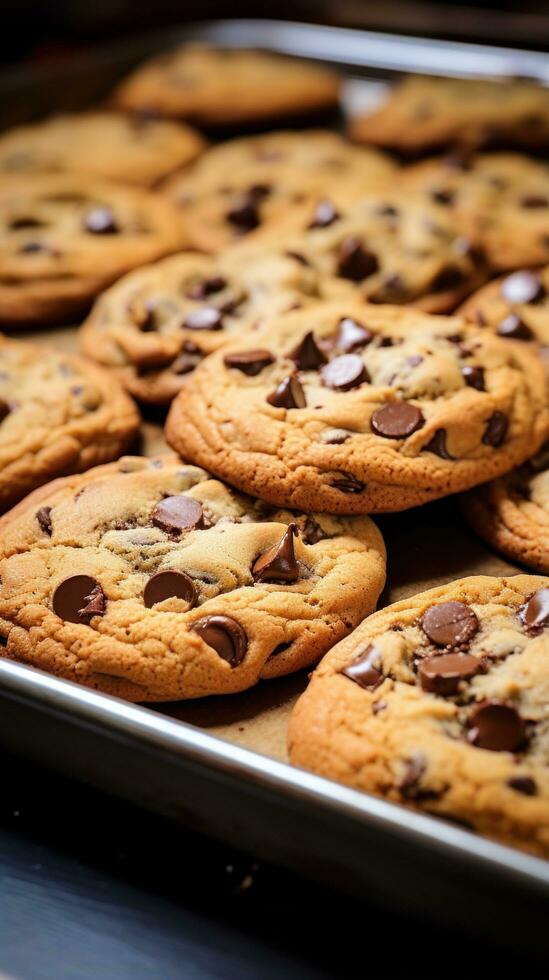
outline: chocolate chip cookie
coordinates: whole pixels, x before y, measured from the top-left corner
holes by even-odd
[[[540,354],[546,359],[549,352],[549,265],[537,270],[519,270],[489,283],[468,299],[458,312],[471,322],[481,327],[488,327],[502,337],[536,343],[540,345]]]
[[[165,185],[165,191],[181,208],[188,239],[195,248],[208,252],[218,251],[259,228],[268,228],[280,217],[309,198],[313,193],[321,198],[353,185],[357,195],[370,192],[387,184],[396,173],[395,165],[377,150],[353,147],[333,132],[321,130],[304,131],[282,131],[230,140],[213,147],[191,168],[169,180]]]
[[[199,468],[185,465],[175,455],[150,459],[128,457],[80,476],[58,481],[30,496],[1,521],[0,568],[0,627],[2,654],[108,693],[136,701],[185,699],[244,690],[262,679],[274,678],[301,668],[316,660],[374,609],[385,579],[385,551],[380,533],[369,518],[340,519],[278,511],[235,493]]]
[[[128,274],[100,296],[80,332],[81,349],[87,356],[113,369],[127,389],[142,401],[154,404],[168,404],[186,383],[203,357],[224,344],[233,335],[258,326],[274,316],[291,309],[309,304],[319,298],[318,278],[313,269],[285,252],[263,255],[260,249],[255,249],[246,262],[232,261],[230,256],[215,259],[202,255],[189,253],[173,256]]]
[[[428,161],[409,168],[403,174],[404,184],[415,191],[420,190],[436,203],[445,207],[462,233],[483,251],[491,267],[496,270],[515,269],[549,262],[549,165],[545,162],[531,159],[521,154],[492,153],[475,155],[456,155]]]
[[[0,322],[12,325],[65,319],[82,312],[98,292],[125,272],[183,246],[184,238],[178,217],[172,205],[164,197],[145,190],[74,174],[44,175],[3,176],[0,187]]]
[[[286,212],[273,226],[255,234],[253,240],[234,246],[232,255],[244,255],[257,244],[276,250],[282,249],[300,257],[319,272],[324,298],[361,297],[372,303],[414,305],[429,312],[449,312],[474,289],[485,281],[487,272],[483,258],[458,228],[453,215],[447,208],[428,199],[423,192],[392,190],[369,195],[357,194],[355,184],[337,189],[330,197],[317,197],[316,201]]]
[[[538,571],[549,574],[549,445],[545,445],[540,451],[523,465],[505,476],[476,488],[462,498],[463,511],[476,532],[491,545],[507,556]]]
[[[155,57],[139,67],[117,87],[112,97],[114,104],[125,110],[153,110],[162,116],[189,119],[204,125],[235,125],[330,109],[337,105],[340,85],[340,78],[332,71],[309,62],[258,51],[218,49],[199,44],[186,44],[174,50]]]
[[[498,840],[549,857],[549,761],[548,730],[549,708],[549,578],[522,575],[508,578],[471,577],[407,598],[373,615],[323,660],[294,710],[289,729],[290,760],[299,765],[362,790],[455,821]]]
[[[470,487],[509,470],[536,452],[548,435],[549,415],[545,366],[529,346],[500,338],[465,323],[461,318],[435,317],[416,310],[352,302],[324,303],[280,317],[258,332],[246,334],[205,360],[173,403],[167,421],[167,438],[174,448],[240,488],[276,504],[337,513],[359,513],[401,510]]]
[[[114,459],[129,447],[138,430],[139,418],[133,402],[108,374],[89,362],[48,348],[10,340],[0,335],[0,510],[5,510],[30,491],[56,476],[82,471],[96,464]]]
[[[355,140],[414,153],[453,144],[475,147],[488,145],[517,146],[528,148],[545,148],[549,146],[549,90],[532,82],[515,80],[494,82],[488,80],[408,76],[390,91],[387,99],[378,109],[350,120],[350,133]]]
[[[187,165],[201,153],[205,146],[205,140],[189,126],[139,115],[131,116],[101,111],[55,116],[40,122],[15,128],[0,136],[0,174],[19,173],[77,172],[149,187],[179,168]]]

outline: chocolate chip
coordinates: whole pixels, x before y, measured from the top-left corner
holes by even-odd
[[[469,729],[467,736],[469,742],[479,748],[495,751],[503,751],[514,752],[522,746],[525,740],[526,731],[524,722],[514,705],[510,702],[494,699],[482,701],[474,707],[469,716],[467,722]]]
[[[497,327],[497,334],[502,337],[516,339],[527,340],[531,340],[533,336],[531,329],[515,314],[511,313],[500,322]]]
[[[423,447],[423,451],[430,452],[437,455],[441,458],[447,460],[453,460],[454,458],[448,451],[446,445],[446,440],[447,434],[445,429],[441,428],[436,430],[431,440]]]
[[[302,408],[306,407],[306,397],[302,386],[297,377],[293,376],[287,376],[267,398],[267,402],[275,407],[281,407],[289,409]]]
[[[484,369],[479,366],[466,365],[461,369],[461,373],[464,380],[467,385],[481,391],[485,391]]]
[[[41,506],[36,513],[36,518],[41,529],[50,537],[52,533],[52,522],[51,518],[52,506]]]
[[[406,768],[400,783],[399,787],[404,798],[409,799],[416,799],[423,794],[418,785],[426,769],[426,759],[422,753],[414,753],[406,762]]]
[[[10,230],[20,230],[24,229],[44,227],[44,222],[31,216],[27,217],[24,216],[12,219],[9,223]]]
[[[186,573],[176,570],[161,570],[151,576],[144,587],[144,604],[149,609],[158,603],[173,597],[181,599],[188,603],[191,608],[197,603],[197,592],[194,582]]]
[[[247,636],[243,628],[237,621],[225,615],[212,615],[199,620],[192,625],[191,629],[199,635],[205,644],[213,648],[220,658],[228,662],[231,667],[237,667],[245,657],[248,643]]]
[[[421,622],[421,627],[430,640],[438,646],[456,647],[471,640],[479,628],[479,621],[473,610],[463,602],[457,601],[449,601],[431,606],[424,615]]]
[[[294,546],[294,538],[298,533],[297,525],[293,523],[288,526],[279,542],[268,549],[255,560],[251,568],[252,576],[256,581],[293,582],[299,578],[299,568],[295,557]]]
[[[341,673],[356,683],[361,687],[367,690],[374,690],[384,681],[384,676],[379,668],[381,660],[379,651],[371,643],[362,653],[349,664],[341,670]]]
[[[495,411],[486,422],[485,431],[482,438],[483,444],[491,446],[495,448],[499,447],[503,442],[507,433],[508,427],[508,419],[506,415],[499,411]]]
[[[226,215],[227,221],[241,231],[246,232],[252,231],[259,226],[261,220],[259,206],[261,199],[265,195],[254,193],[254,189],[250,189],[247,193],[243,194],[229,210]]]
[[[316,520],[309,515],[306,518],[302,533],[304,541],[308,544],[315,544],[322,540],[328,539],[331,536],[325,532],[317,520]]]
[[[418,429],[424,425],[424,419],[422,413],[416,406],[406,402],[394,401],[386,404],[375,411],[371,418],[371,425],[374,432],[382,437],[395,439],[406,438]]]
[[[337,259],[337,271],[338,275],[351,281],[358,282],[370,276],[378,271],[379,265],[376,255],[366,250],[359,239],[352,237],[347,237],[342,242],[339,249]]]
[[[111,209],[106,207],[98,207],[87,213],[84,219],[84,226],[86,231],[95,234],[114,234],[118,233],[119,229]]]
[[[44,243],[35,241],[25,243],[20,247],[19,252],[25,254],[29,254],[41,252],[43,251],[50,252],[52,251],[48,245]]]
[[[334,479],[331,484],[335,488],[345,493],[361,493],[365,488],[366,484],[357,479],[355,476],[347,471],[339,471],[339,476]]]
[[[470,655],[459,653],[455,654],[444,654],[426,658],[421,661],[419,668],[419,676],[423,690],[443,696],[453,695],[458,691],[460,682],[468,681],[482,669],[482,664],[480,660]]]
[[[204,306],[188,314],[181,325],[187,329],[196,330],[219,330],[223,328],[222,313],[216,307],[208,306]]]
[[[505,279],[502,284],[500,290],[502,295],[507,302],[521,304],[534,303],[545,295],[545,291],[540,277],[535,273],[527,271],[520,271],[512,274]]]
[[[300,253],[292,250],[287,250],[284,254],[288,257],[296,261],[300,264],[306,267],[310,267],[310,263],[306,257]]]
[[[537,591],[531,597],[519,610],[519,618],[528,632],[537,633],[549,625],[549,588],[545,588]]]
[[[368,301],[375,304],[392,303],[390,302],[401,303],[408,296],[409,289],[402,275],[395,273],[391,273],[383,278],[376,290],[368,296]]]
[[[345,354],[334,359],[322,368],[321,373],[322,382],[327,387],[341,391],[346,391],[356,387],[370,380],[362,360],[357,354]]]
[[[75,575],[69,577],[61,582],[54,591],[52,602],[53,609],[57,616],[65,621],[80,624],[86,621],[92,615],[103,615],[105,610],[105,597],[97,580],[87,575]],[[96,610],[90,612],[90,606]]]
[[[235,369],[250,377],[257,376],[263,369],[276,361],[274,357],[269,351],[260,349],[237,352],[225,355],[224,360],[225,367]]]
[[[436,189],[431,192],[431,199],[437,203],[447,206],[451,205],[455,203],[456,191],[449,188],[439,188],[441,189]]]
[[[312,331],[309,331],[292,351],[289,356],[293,359],[299,370],[315,370],[326,363],[326,357],[317,344]]]
[[[151,518],[152,523],[166,532],[171,533],[203,527],[203,510],[200,502],[191,497],[183,495],[165,497],[156,507]]]
[[[424,357],[420,355],[412,355],[406,359],[406,364],[411,367],[415,367],[420,365],[424,361]]]
[[[227,285],[226,280],[220,276],[215,276],[194,282],[188,287],[185,293],[186,297],[193,300],[202,300],[213,294],[222,291]]]
[[[333,341],[333,345],[335,349],[350,353],[355,351],[365,346],[371,342],[374,336],[372,332],[357,321],[349,317],[345,317],[340,320],[336,334]]]
[[[308,226],[311,229],[325,227],[329,226],[339,219],[340,215],[331,202],[327,200],[318,202],[312,219]]]
[[[435,276],[431,283],[431,289],[435,292],[450,290],[462,285],[466,277],[464,270],[455,265],[449,264],[441,269]]]
[[[196,368],[201,358],[199,356],[186,354],[182,354],[175,359],[171,365],[171,370],[174,374],[182,376],[191,372]]]
[[[535,796],[538,792],[537,784],[533,778],[526,776],[516,776],[508,778],[507,785],[515,791],[527,796]]]
[[[546,196],[530,194],[523,197],[520,201],[521,206],[526,209],[544,209],[549,207],[549,200]]]
[[[11,413],[12,409],[9,404],[2,399],[0,399],[0,423]]]

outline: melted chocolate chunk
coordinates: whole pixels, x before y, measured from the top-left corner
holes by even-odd
[[[294,360],[298,369],[304,371],[317,369],[326,363],[326,357],[317,344],[312,331],[309,331],[303,338],[301,342],[295,347],[289,356]]]
[[[440,188],[432,191],[431,196],[432,200],[440,204],[447,206],[454,204],[456,197],[456,192],[450,188]]]
[[[212,615],[199,620],[192,625],[191,629],[199,635],[205,644],[213,648],[220,658],[228,662],[231,667],[236,667],[241,663],[245,656],[248,644],[246,632],[237,621],[226,615]]]
[[[152,515],[151,520],[154,525],[169,533],[178,533],[183,530],[189,530],[203,527],[203,509],[199,501],[184,495],[178,495],[165,498],[159,502]]]
[[[305,393],[302,386],[297,377],[293,376],[288,376],[278,385],[274,392],[267,396],[267,402],[275,407],[281,407],[289,409],[304,408],[306,405],[306,400]]]
[[[526,209],[545,209],[549,207],[549,198],[544,196],[531,194],[523,197],[520,202],[521,206]]]
[[[350,438],[351,433],[347,430],[336,428],[331,428],[323,431],[321,434],[320,438],[323,443],[331,445],[338,445],[342,444]]]
[[[533,338],[533,333],[529,327],[522,321],[518,315],[511,313],[497,325],[497,334],[502,337],[515,339],[530,340]]]
[[[9,404],[2,399],[0,399],[0,423],[11,413],[12,409]]]
[[[370,380],[362,360],[357,354],[346,354],[336,358],[324,366],[321,371],[321,376],[323,384],[327,387],[341,391],[346,391],[356,387]]]
[[[187,289],[185,293],[186,297],[190,299],[199,301],[205,299],[209,296],[223,290],[227,286],[227,282],[222,276],[214,276],[192,283]]]
[[[466,277],[464,270],[455,265],[449,264],[444,267],[436,274],[431,283],[431,289],[435,292],[442,292],[456,288],[462,285]]]
[[[188,603],[191,609],[196,603],[198,598],[194,582],[186,573],[176,570],[167,569],[159,571],[151,576],[144,587],[144,604],[149,609],[158,603],[173,597],[181,599]]]
[[[409,294],[409,288],[402,275],[398,273],[391,273],[383,278],[380,284],[374,292],[368,297],[368,301],[375,304],[392,303],[400,303],[404,301]]]
[[[500,291],[505,300],[512,304],[521,304],[534,303],[540,299],[546,294],[541,280],[538,274],[528,271],[520,271],[512,274],[505,279],[501,285]]]
[[[479,628],[479,621],[473,610],[463,602],[457,601],[448,601],[430,607],[423,616],[421,623],[421,627],[430,640],[438,646],[449,647],[457,647],[471,640]]]
[[[469,729],[467,736],[469,742],[479,748],[495,751],[502,751],[515,752],[524,744],[526,733],[525,723],[512,702],[493,699],[481,701],[472,709],[467,722]]]
[[[376,434],[386,438],[401,439],[409,436],[424,424],[424,418],[419,408],[407,402],[394,401],[386,404],[375,411],[371,418],[371,427]]]
[[[384,676],[380,668],[381,659],[379,651],[371,644],[349,664],[341,670],[341,673],[356,683],[364,689],[373,691],[383,682]]]
[[[431,440],[423,447],[423,451],[427,451],[437,455],[441,458],[447,460],[453,460],[454,458],[448,451],[446,445],[446,440],[447,434],[445,429],[441,428],[437,429]]]
[[[332,481],[331,485],[342,492],[347,493],[361,493],[365,488],[366,484],[357,479],[355,476],[347,471],[341,470],[336,478]]]
[[[533,778],[526,776],[517,776],[511,777],[507,780],[507,785],[515,791],[527,796],[535,796],[538,792],[537,784]]]
[[[508,419],[506,415],[499,411],[495,411],[486,422],[485,431],[482,438],[483,443],[492,447],[497,448],[502,444],[506,436],[508,428]]]
[[[427,766],[426,760],[423,754],[418,752],[413,754],[406,762],[406,768],[399,787],[404,798],[409,799],[416,799],[424,795],[419,785],[420,781],[426,770]]]
[[[120,231],[112,211],[107,207],[97,207],[86,214],[84,221],[85,230],[93,234],[116,234]]]
[[[226,367],[238,370],[244,374],[251,377],[257,376],[262,370],[274,362],[275,358],[269,351],[261,349],[251,350],[252,351],[235,352],[225,355],[224,359],[224,363]]]
[[[69,577],[61,582],[54,591],[52,603],[54,613],[65,621],[80,624],[85,623],[94,615],[103,615],[105,611],[106,600],[100,585],[97,580],[87,575],[75,575]]]
[[[461,373],[464,380],[467,385],[481,391],[486,391],[485,386],[484,369],[479,366],[466,365],[461,369]]]
[[[549,588],[545,588],[537,591],[531,597],[519,610],[518,617],[528,632],[536,634],[549,625]]]
[[[188,314],[181,325],[187,329],[196,330],[220,330],[223,326],[223,320],[221,311],[215,307],[211,306],[204,306]]]
[[[337,258],[337,275],[355,282],[359,282],[377,272],[379,268],[378,260],[375,254],[365,249],[360,239],[349,237],[341,242]]]
[[[268,549],[255,560],[251,570],[253,578],[257,581],[278,582],[295,582],[299,577],[299,569],[294,550],[294,537],[299,533],[296,523],[291,523],[278,543]]]
[[[51,518],[52,506],[41,506],[36,513],[36,518],[41,529],[50,537],[52,533],[52,522]]]
[[[351,353],[362,348],[370,343],[375,335],[372,332],[357,321],[349,317],[344,317],[339,321],[337,332],[334,338],[333,343],[334,348],[345,353]]]
[[[470,655],[458,653],[456,654],[444,654],[426,658],[421,661],[419,668],[419,678],[423,690],[442,696],[454,695],[458,692],[460,683],[471,679],[483,668],[480,660]]]
[[[327,227],[331,225],[339,219],[340,215],[331,202],[327,200],[319,202],[315,209],[313,217],[308,227],[311,229],[318,228]]]

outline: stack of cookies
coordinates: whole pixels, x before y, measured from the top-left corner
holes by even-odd
[[[549,92],[532,84],[412,78],[393,88],[382,108],[349,122],[351,140],[309,124],[338,106],[342,80],[323,67],[266,54],[189,45],[140,66],[113,91],[107,107],[27,125],[0,136],[0,321],[8,333],[78,322],[76,354],[55,330],[53,346],[5,336],[0,341],[0,636],[3,655],[132,702],[165,701],[235,693],[321,661],[290,719],[289,752],[292,762],[363,790],[451,819],[537,854],[549,854],[549,211]],[[455,493],[464,516],[488,545],[539,574],[460,579],[375,612],[386,578],[386,545],[370,515],[414,508]],[[140,410],[149,420],[165,422],[166,445],[155,456],[139,455]]]

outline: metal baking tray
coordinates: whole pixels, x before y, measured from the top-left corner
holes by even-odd
[[[11,750],[175,819],[185,825],[380,903],[449,923],[536,951],[547,949],[549,898],[549,863],[483,838],[448,822],[413,812],[289,766],[285,756],[285,728],[290,709],[307,682],[305,673],[266,683],[240,695],[144,708],[105,696],[16,663],[0,660],[0,742]],[[465,74],[521,74],[549,83],[549,58],[541,54],[272,21],[230,21],[198,25],[136,41],[78,59],[77,69],[67,64],[53,71],[14,72],[0,80],[3,108],[14,95],[19,118],[66,104],[57,94],[68,91],[80,106],[106,92],[114,79],[140,58],[190,36],[230,45],[251,46],[313,57],[338,65],[350,76],[369,75],[357,85],[369,99],[384,75],[404,70]],[[385,603],[467,574],[513,574],[519,570],[485,548],[465,527],[453,500],[379,519],[389,552],[389,586],[382,597]],[[76,348],[76,329],[67,328],[30,334],[68,351]],[[164,447],[158,417],[145,421],[143,451],[150,454]]]

